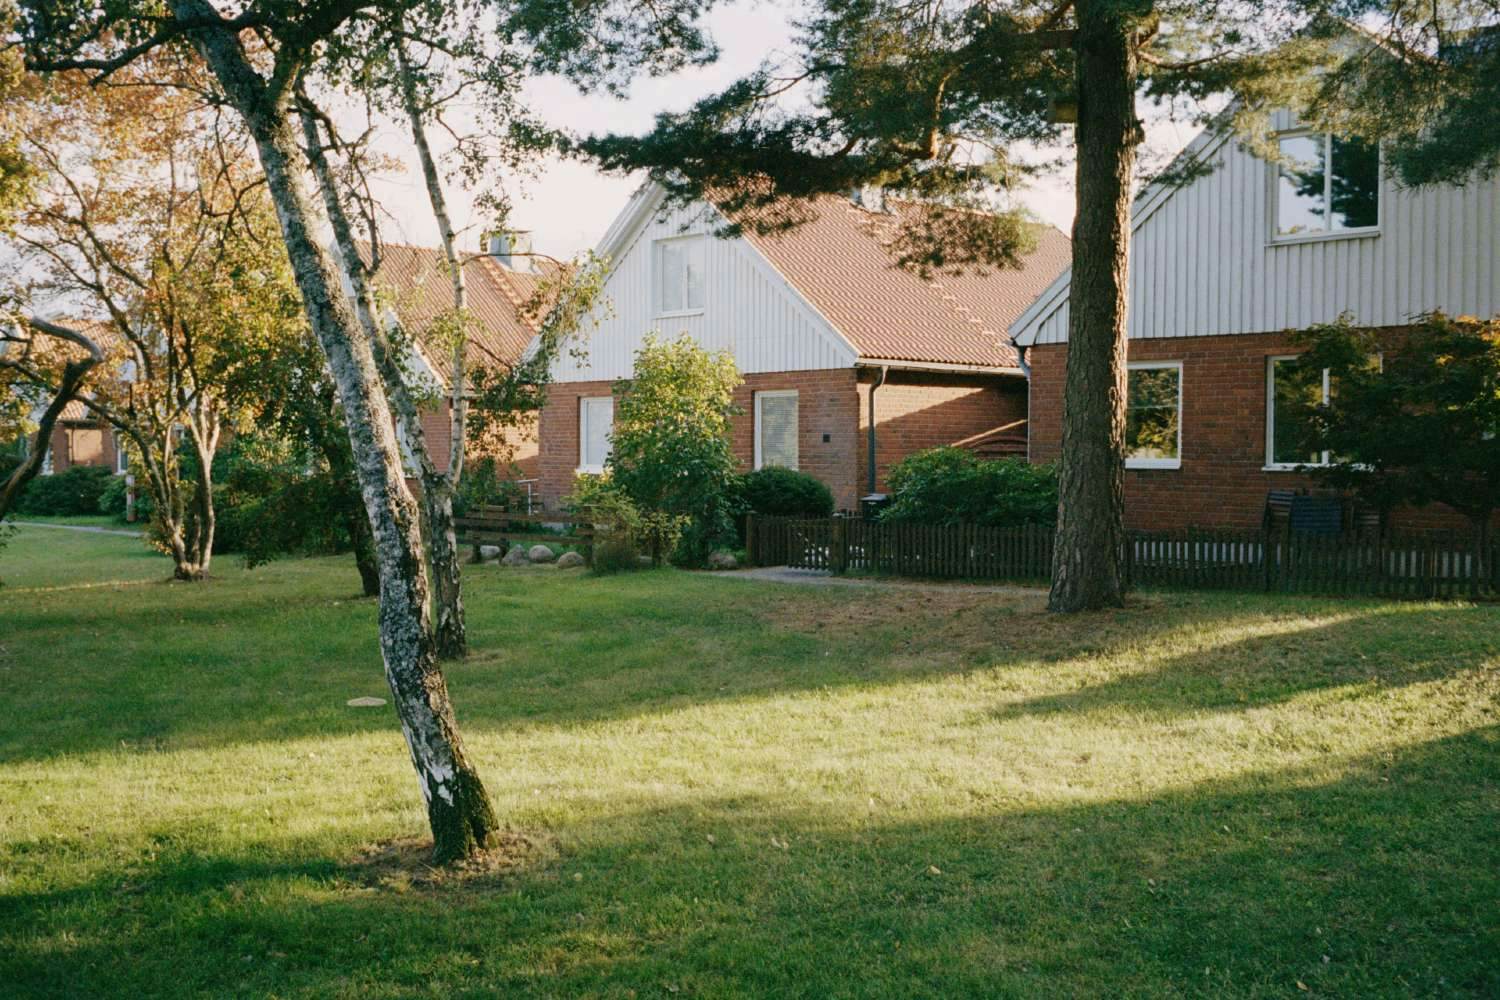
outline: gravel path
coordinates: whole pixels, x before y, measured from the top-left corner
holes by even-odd
[[[138,537],[143,533],[138,530],[114,529],[83,525],[74,525],[54,524],[24,521],[11,522],[19,527],[51,529],[130,537]]]

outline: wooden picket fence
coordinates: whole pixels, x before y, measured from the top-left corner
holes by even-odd
[[[1435,534],[1368,538],[1293,534],[1286,531],[1194,530],[1177,532],[1130,532],[1122,554],[1124,573],[1131,586],[1426,598],[1500,598],[1500,541],[1482,550],[1464,536]],[[1049,525],[996,528],[971,525],[938,526],[882,523],[850,518],[810,519],[751,517],[747,523],[747,549],[754,565],[932,578],[1045,582],[1050,578],[1054,532]]]

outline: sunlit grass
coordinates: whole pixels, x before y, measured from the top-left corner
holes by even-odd
[[[1494,996],[1500,972],[1500,608],[1150,594],[1123,612],[1064,620],[1044,615],[1040,595],[774,587],[663,571],[597,580],[574,572],[471,570],[467,582],[475,656],[449,670],[461,722],[502,816],[531,843],[508,872],[434,887],[352,864],[365,848],[425,833],[415,782],[390,708],[350,709],[349,697],[383,694],[371,602],[354,599],[358,577],[342,559],[287,562],[247,573],[227,561],[205,587],[148,582],[73,591],[93,564],[106,579],[126,579],[138,541],[95,536],[56,567],[24,530],[0,571],[28,583],[0,590],[0,977],[23,995],[428,996]],[[169,563],[146,556],[140,579],[164,579]]]

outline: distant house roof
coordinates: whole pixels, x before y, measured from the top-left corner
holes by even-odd
[[[785,232],[765,236],[746,229],[745,238],[854,346],[862,361],[884,360],[925,364],[1015,368],[1020,361],[1006,331],[1028,306],[1070,264],[1071,240],[1054,227],[1037,224],[1037,244],[1019,269],[969,271],[959,276],[936,275],[928,280],[895,264],[891,249],[900,215],[917,211],[915,203],[889,199],[890,214],[867,210],[845,197],[826,195],[809,202],[809,220]]]
[[[536,331],[536,316],[528,311],[543,275],[511,269],[490,254],[476,254],[464,260],[464,273],[469,309],[478,322],[469,337],[469,359],[472,364],[501,363],[512,364],[522,356]],[[390,303],[404,327],[419,336],[442,312],[452,307],[452,294],[442,249],[382,243],[382,261],[376,282],[390,297]]]
[[[118,359],[125,350],[125,343],[110,320],[62,316],[49,317],[49,322],[66,327],[91,339],[97,344],[107,357]],[[96,418],[81,400],[75,399],[66,403],[58,419],[63,422],[96,422]],[[61,357],[82,358],[87,353],[83,348],[66,341],[54,338],[53,342],[62,353]]]

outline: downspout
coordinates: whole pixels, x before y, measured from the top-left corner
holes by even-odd
[[[1026,382],[1027,393],[1026,432],[1026,462],[1031,463],[1031,429],[1032,371],[1026,357],[1028,347],[1017,344],[1018,363]]]
[[[876,420],[876,391],[885,384],[888,374],[888,366],[881,365],[879,379],[871,383],[868,396],[867,459],[868,494],[875,494],[877,490],[877,466],[876,451],[877,443]]]

